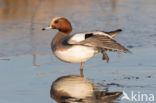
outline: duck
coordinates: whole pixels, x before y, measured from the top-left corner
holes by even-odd
[[[97,30],[89,31],[85,32],[81,32],[74,34],[71,35],[72,30],[72,26],[70,22],[67,18],[63,17],[55,17],[50,23],[50,24],[48,27],[42,28],[42,30],[57,29],[58,31],[56,35],[54,37],[51,43],[51,47],[53,52],[56,57],[62,61],[69,63],[81,63],[80,70],[83,70],[84,66],[84,63],[89,59],[93,57],[99,53],[102,53],[102,58],[104,61],[105,59],[107,63],[109,62],[109,58],[106,52],[109,51],[119,52],[130,53],[130,51],[122,45],[112,38],[114,37],[123,30],[119,29],[112,31],[108,32]]]

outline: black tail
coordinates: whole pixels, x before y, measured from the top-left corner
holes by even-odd
[[[106,33],[108,34],[112,37],[117,36],[115,35],[119,33],[123,30],[122,29],[118,29],[113,31],[107,32]]]

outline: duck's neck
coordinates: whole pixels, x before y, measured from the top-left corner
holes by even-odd
[[[68,33],[58,32],[54,38],[53,38],[51,46],[52,46],[52,50],[55,51],[56,49],[60,49],[60,50],[64,49],[65,44],[64,46],[63,43],[64,42],[66,38],[68,38],[69,35],[66,34]]]
[[[68,35],[70,35],[70,34],[72,30],[70,29],[60,29],[59,32],[62,32]]]

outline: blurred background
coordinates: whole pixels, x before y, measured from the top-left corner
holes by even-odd
[[[146,89],[148,93],[152,93],[156,85],[155,81],[156,65],[155,63],[156,59],[156,21],[156,0],[0,0],[0,84],[0,103],[16,103],[39,102],[37,103],[46,102],[50,102],[55,103],[50,97],[49,93],[51,84],[55,79],[63,75],[74,74],[79,74],[79,64],[69,64],[61,62],[53,56],[50,46],[51,40],[58,30],[41,31],[42,27],[48,26],[53,18],[58,16],[67,18],[70,20],[73,27],[73,33],[94,30],[98,30],[109,31],[117,29],[123,29],[123,32],[117,35],[114,39],[132,51],[132,54],[123,54],[120,58],[117,54],[109,53],[111,61],[107,64],[101,60],[101,55],[98,55],[86,63],[84,74],[90,79],[98,84],[99,83],[105,84],[104,80],[109,83],[116,82],[124,87],[114,87],[110,88],[110,91],[114,91],[118,90],[123,91],[123,89],[130,91],[136,89],[141,91]],[[139,79],[135,80],[137,76]],[[104,86],[100,86],[101,89]]]
[[[26,54],[51,54],[50,46],[49,46],[53,36],[55,35],[56,31],[52,31],[46,32],[41,31],[41,28],[46,26],[50,24],[50,22],[54,17],[59,16],[68,18],[71,22],[73,26],[73,33],[78,32],[93,30],[101,30],[108,31],[121,28],[123,29],[123,33],[119,34],[121,36],[117,36],[117,40],[118,40],[126,46],[130,46],[137,47],[145,46],[156,45],[155,41],[156,39],[152,37],[155,36],[155,29],[156,29],[154,20],[156,16],[155,12],[156,6],[155,8],[156,0],[150,0],[149,1],[143,0],[87,0],[0,0],[0,57],[9,56],[21,55]]]

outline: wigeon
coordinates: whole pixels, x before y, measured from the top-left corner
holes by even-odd
[[[108,32],[100,31],[91,31],[87,32],[77,33],[73,35],[70,35],[72,31],[72,27],[71,24],[66,18],[62,17],[56,17],[51,21],[50,26],[42,29],[42,30],[53,29],[57,29],[58,31],[58,32],[53,39],[51,45],[52,50],[56,57],[65,62],[72,63],[79,63],[81,62],[80,70],[83,70],[84,62],[96,55],[96,54],[100,53],[104,54],[103,55],[102,59],[107,61],[108,63],[109,59],[109,58],[107,54],[106,55],[106,51],[126,52],[128,52],[130,51],[114,40],[113,37],[117,34],[123,30],[119,29],[116,29],[118,30]]]

